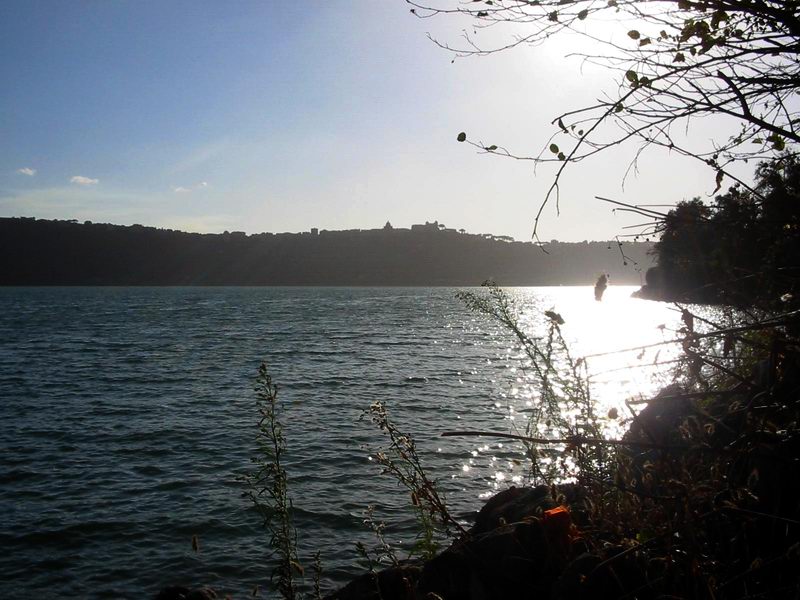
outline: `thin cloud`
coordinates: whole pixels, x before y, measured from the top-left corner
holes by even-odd
[[[89,185],[95,185],[99,183],[99,179],[82,176],[73,176],[70,180],[70,182],[76,184],[84,186]]]
[[[181,186],[173,187],[173,192],[178,193],[190,193],[193,191],[203,189],[208,187],[210,185],[204,181],[189,187]]]
[[[16,173],[23,175],[32,177],[36,175],[37,171],[37,170],[29,167],[25,167],[23,168],[17,169]]]

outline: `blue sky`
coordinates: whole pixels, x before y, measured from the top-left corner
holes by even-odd
[[[0,216],[30,216],[158,226],[197,231],[243,230],[248,232],[381,227],[389,219],[396,227],[436,219],[452,227],[529,239],[535,213],[553,174],[550,169],[478,154],[454,139],[459,132],[536,155],[554,131],[549,121],[564,107],[594,98],[609,77],[563,58],[570,47],[559,45],[452,62],[450,56],[427,40],[426,33],[457,42],[463,22],[416,19],[402,0],[302,2],[3,1],[0,5],[0,180]],[[677,160],[668,172],[657,154],[645,158],[639,176],[620,186],[630,156],[620,153],[574,168],[562,189],[562,216],[549,209],[542,226],[543,239],[608,239],[632,222],[592,198],[597,194],[633,202],[674,202],[713,190],[713,174]]]

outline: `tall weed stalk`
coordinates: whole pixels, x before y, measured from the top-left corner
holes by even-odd
[[[376,462],[383,467],[383,473],[393,476],[397,482],[409,492],[411,503],[418,525],[418,533],[416,542],[412,551],[412,556],[418,556],[424,559],[432,558],[437,553],[440,540],[450,537],[455,533],[465,534],[465,529],[450,513],[444,498],[438,490],[435,481],[430,479],[420,459],[414,439],[408,434],[400,430],[390,418],[384,404],[378,401],[370,406],[366,413],[377,427],[388,436],[389,443],[388,447],[375,453]]]
[[[295,574],[303,574],[297,555],[297,533],[292,521],[292,501],[288,494],[288,479],[283,460],[286,450],[286,443],[279,415],[278,390],[269,373],[266,364],[262,363],[259,368],[255,387],[259,417],[257,440],[258,454],[251,459],[256,468],[246,476],[247,494],[262,517],[264,526],[270,534],[269,547],[277,562],[272,575],[272,582],[281,597],[287,600],[294,600],[299,597]]]

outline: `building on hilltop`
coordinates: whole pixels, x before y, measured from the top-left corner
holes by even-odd
[[[438,221],[430,222],[426,221],[425,225],[419,224],[412,224],[411,229],[412,231],[425,232],[438,232],[440,228]]]

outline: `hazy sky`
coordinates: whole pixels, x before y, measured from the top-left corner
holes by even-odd
[[[553,176],[553,169],[476,153],[472,147],[455,142],[458,132],[526,154],[538,154],[554,130],[549,123],[559,112],[597,97],[609,74],[583,70],[576,59],[563,59],[574,41],[455,62],[426,38],[426,32],[456,43],[464,23],[449,19],[417,20],[402,0],[299,1],[291,2],[60,1],[4,0],[0,9],[0,216],[30,216],[158,226],[197,231],[243,230],[248,232],[381,227],[389,219],[396,228],[435,219],[451,227],[530,239],[535,212]],[[686,161],[657,153],[645,155],[639,174],[621,185],[633,148],[571,168],[562,187],[560,218],[550,209],[541,227],[542,239],[607,239],[636,221],[593,199],[595,194],[632,202],[665,203],[710,193],[714,174]]]

